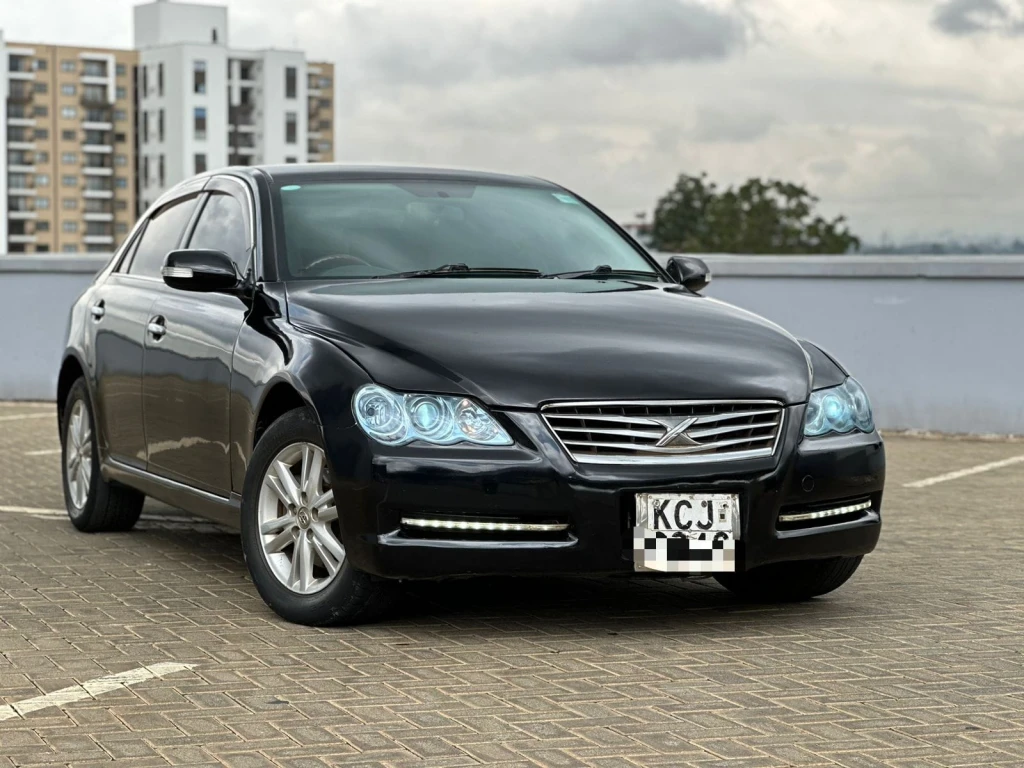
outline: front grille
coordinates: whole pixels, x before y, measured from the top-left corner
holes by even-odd
[[[784,412],[782,404],[776,401],[746,401],[589,402],[551,404],[540,409],[542,416],[573,460],[579,463],[614,464],[630,463],[647,464],[700,463],[769,457],[774,454],[781,434]]]

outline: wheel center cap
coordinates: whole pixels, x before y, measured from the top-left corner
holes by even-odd
[[[308,528],[311,522],[311,516],[309,510],[303,507],[298,510],[297,517],[298,524],[302,528]]]

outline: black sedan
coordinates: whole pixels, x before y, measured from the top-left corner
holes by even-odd
[[[835,359],[762,318],[699,294],[711,277],[699,259],[675,256],[665,269],[596,208],[561,186],[533,179],[461,171],[292,165],[229,169],[184,181],[155,203],[72,309],[58,388],[65,498],[73,525],[91,532],[131,529],[147,496],[238,528],[253,582],[270,607],[289,620],[316,625],[364,621],[380,614],[401,580],[485,574],[610,574],[711,576],[747,600],[798,600],[827,593],[847,581],[879,538],[885,459],[865,392]]]

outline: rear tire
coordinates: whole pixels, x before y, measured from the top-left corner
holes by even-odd
[[[260,438],[248,466],[242,496],[241,538],[244,556],[254,584],[267,605],[288,622],[314,626],[366,623],[380,618],[391,605],[395,585],[357,570],[345,554],[337,518],[346,511],[335,506],[320,428],[310,411],[303,408],[290,411],[273,423]]]
[[[66,507],[72,523],[82,532],[113,532],[130,530],[139,518],[145,498],[144,494],[117,483],[104,480],[100,472],[96,425],[86,382],[80,377],[72,386],[64,405],[61,428],[62,458],[62,479]]]
[[[855,556],[771,564],[740,573],[723,573],[715,575],[715,579],[724,587],[744,599],[757,602],[798,602],[829,593],[838,588],[851,578],[861,562],[863,556]]]

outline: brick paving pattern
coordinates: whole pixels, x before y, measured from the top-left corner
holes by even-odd
[[[0,766],[296,766],[593,766],[604,768],[639,766],[1024,766],[1024,465],[1019,464],[918,490],[902,488],[906,482],[1024,453],[1024,442],[888,439],[890,467],[882,544],[844,589],[811,603],[780,607],[742,604],[712,582],[599,579],[490,579],[414,586],[397,616],[374,626],[321,630],[286,625],[262,604],[247,577],[236,536],[153,504],[135,532],[85,536],[57,515],[0,512],[0,704],[11,704],[106,675],[166,661],[194,665],[192,669],[0,722]],[[59,456],[46,452],[58,447],[52,407],[0,404],[0,506],[61,509]]]

